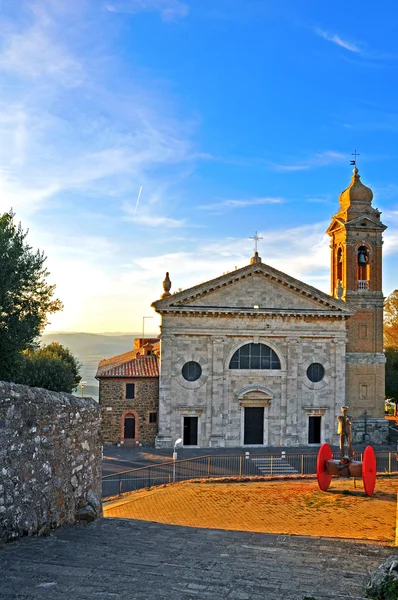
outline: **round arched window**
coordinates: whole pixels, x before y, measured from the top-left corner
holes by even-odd
[[[241,347],[235,352],[230,361],[229,368],[232,369],[281,369],[280,361],[274,350],[262,343],[254,344],[256,343],[249,343]]]
[[[310,381],[314,383],[320,382],[324,377],[325,371],[325,370],[322,364],[318,363],[313,363],[308,367],[307,372],[307,376]]]
[[[182,370],[182,374],[183,378],[187,381],[193,382],[199,379],[202,373],[202,369],[199,363],[193,361],[189,361],[183,365]]]

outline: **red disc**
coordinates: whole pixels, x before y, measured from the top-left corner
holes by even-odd
[[[363,456],[362,469],[362,478],[365,491],[366,495],[372,496],[375,488],[376,480],[376,459],[374,449],[370,446],[366,446]]]
[[[322,491],[327,491],[330,485],[333,476],[328,474],[326,461],[333,458],[333,454],[331,448],[327,443],[322,444],[318,453],[316,470],[318,483],[319,487]]]

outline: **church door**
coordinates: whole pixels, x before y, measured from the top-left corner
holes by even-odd
[[[134,439],[135,437],[135,418],[131,416],[127,416],[125,419],[124,426],[124,438],[127,439]]]
[[[263,445],[264,441],[264,407],[244,407],[244,445]]]
[[[321,444],[321,416],[309,416],[308,443],[311,444]]]
[[[184,417],[183,436],[183,445],[185,446],[192,445],[196,446],[198,442],[198,435],[197,437],[198,429],[198,417],[191,417],[187,416],[189,417]]]

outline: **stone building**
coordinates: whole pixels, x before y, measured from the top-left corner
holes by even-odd
[[[99,381],[99,401],[101,409],[101,433],[103,443],[122,443],[126,445],[153,445],[157,434],[158,422],[159,374],[158,366],[159,344],[158,338],[135,338],[133,351],[101,361],[98,366],[96,377]]]
[[[336,442],[336,417],[342,405],[348,404],[360,431],[364,420],[367,433],[374,442],[381,441],[387,429],[383,416],[384,396],[384,362],[382,332],[383,303],[382,284],[382,234],[385,228],[380,219],[380,212],[372,206],[372,191],[362,184],[356,167],[350,186],[340,194],[340,210],[333,218],[328,232],[331,237],[331,296],[263,263],[256,252],[247,266],[189,289],[171,295],[168,273],[165,280],[163,297],[152,305],[162,318],[161,363],[159,386],[159,429],[156,441],[158,447],[171,447],[177,438],[182,437],[184,445],[220,447],[227,446],[299,445]]]

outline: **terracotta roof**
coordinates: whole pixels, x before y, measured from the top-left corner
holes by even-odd
[[[106,369],[104,364],[101,369],[101,362],[96,375],[97,378],[122,377],[159,377],[158,360],[155,356],[143,356],[145,357],[134,358],[118,364],[111,364]],[[130,355],[132,353],[126,353],[126,355]]]
[[[126,362],[134,358],[136,354],[136,350],[132,350],[127,352],[120,355],[118,355],[108,359],[104,359],[99,362],[98,367],[98,372],[100,371],[102,367],[113,365],[115,366],[122,363]]]

